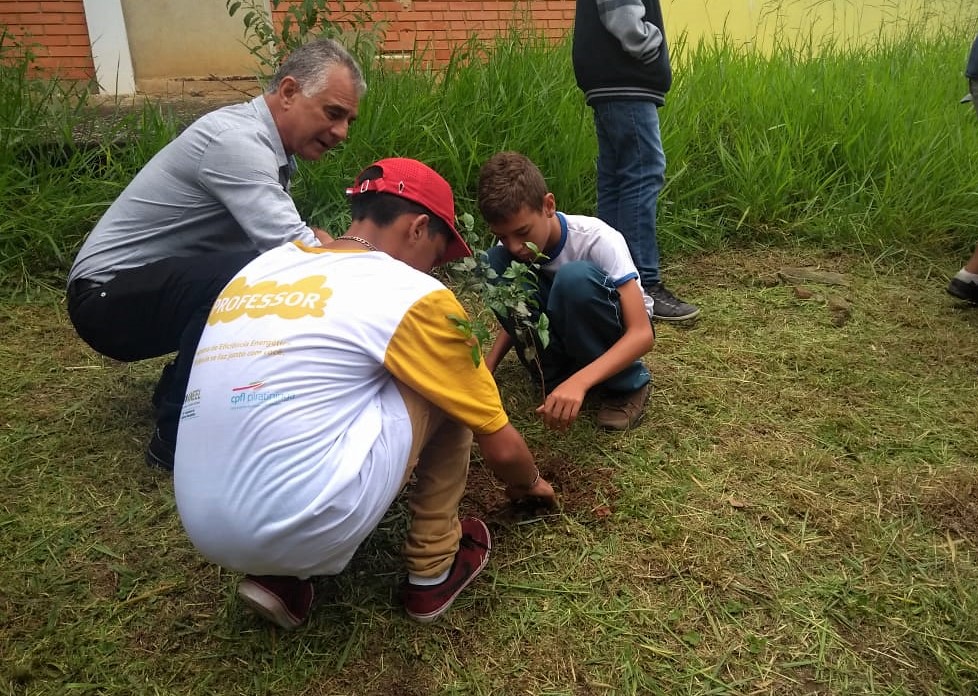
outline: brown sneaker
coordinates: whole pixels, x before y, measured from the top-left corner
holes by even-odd
[[[596,417],[597,424],[604,429],[622,431],[635,427],[643,418],[650,392],[651,384],[650,382],[633,391],[629,392],[610,392],[602,398],[600,407]]]

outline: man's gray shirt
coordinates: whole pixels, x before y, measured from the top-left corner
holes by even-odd
[[[261,95],[250,102],[222,108],[201,117],[151,159],[103,215],[83,245],[69,274],[69,282],[81,278],[103,283],[113,278],[118,271],[141,266],[166,258],[221,252],[256,250],[262,252],[289,241],[300,241],[313,246],[320,245],[311,229],[303,222],[289,193],[289,181],[295,169],[295,160],[287,155],[266,102]]]

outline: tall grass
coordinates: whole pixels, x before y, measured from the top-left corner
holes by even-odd
[[[831,247],[945,244],[964,232],[973,234],[978,220],[978,172],[973,163],[978,146],[978,126],[972,112],[957,103],[966,86],[960,74],[969,43],[966,32],[943,31],[929,35],[911,32],[867,46],[848,47],[829,41],[808,45],[777,44],[769,54],[736,47],[727,40],[678,46],[680,69],[669,107],[664,111],[666,153],[672,158],[662,226],[678,240],[801,236]]]
[[[968,246],[978,226],[978,172],[971,157],[978,152],[978,120],[957,102],[966,88],[960,73],[971,38],[970,29],[926,32],[910,30],[896,38],[881,37],[872,45],[848,46],[831,42],[782,42],[766,52],[722,38],[690,46],[682,36],[673,48],[677,79],[662,114],[664,146],[669,164],[659,223],[665,247],[712,250],[725,243],[802,237],[831,246],[880,249],[895,245]],[[572,77],[568,42],[556,46],[515,32],[489,47],[471,42],[443,72],[373,70],[370,92],[345,157],[341,180],[374,157],[394,154],[425,159],[455,184],[461,208],[471,210],[478,167],[491,153],[505,148],[523,151],[541,166],[563,210],[593,214],[595,142],[591,116]],[[319,166],[303,192],[326,202],[322,211],[343,210],[343,200],[318,184],[338,170]]]
[[[589,114],[570,74],[570,56],[565,45],[556,46],[530,33],[514,31],[491,45],[472,40],[455,51],[448,65],[437,71],[425,68],[423,52],[407,67],[368,66],[366,72],[369,89],[349,142],[323,165],[306,166],[308,176],[297,190],[297,197],[311,207],[318,200],[326,224],[332,215],[341,217],[347,205],[340,194],[356,171],[377,158],[389,156],[415,157],[428,163],[453,183],[460,212],[475,213],[474,192],[479,167],[492,153],[505,149],[520,150],[535,160],[548,175],[559,200],[575,207],[586,205],[593,208],[595,143]]]
[[[85,85],[31,77],[32,47],[18,41],[0,25],[0,283],[9,284],[60,274],[67,269],[79,244],[94,222],[142,166],[176,134],[176,124],[159,105],[147,104],[135,110],[122,103],[96,108]]]
[[[661,116],[668,163],[667,186],[661,198],[659,228],[665,251],[714,250],[724,245],[801,238],[829,247],[881,250],[895,246],[969,249],[978,231],[978,123],[972,111],[956,103],[966,88],[961,73],[976,21],[883,34],[874,43],[858,45],[784,37],[763,50],[722,37],[692,45],[681,35],[672,42],[676,81]],[[305,163],[294,193],[302,211],[311,221],[337,231],[346,224],[343,189],[359,169],[379,157],[396,155],[420,158],[441,171],[456,189],[460,212],[472,212],[478,166],[493,152],[504,149],[522,150],[542,167],[563,211],[593,214],[595,141],[591,116],[572,77],[568,41],[553,45],[528,30],[514,31],[492,44],[469,41],[440,72],[423,68],[421,60],[404,68],[367,65],[368,93],[349,142],[317,163]],[[0,136],[0,275],[15,282],[64,271],[88,229],[132,176],[181,126],[161,108],[152,104],[93,128],[103,117],[85,106],[87,94],[59,85],[28,80],[25,61],[14,60],[10,38],[4,33],[0,78],[2,132],[15,135]],[[79,148],[76,133],[88,130],[98,136]]]

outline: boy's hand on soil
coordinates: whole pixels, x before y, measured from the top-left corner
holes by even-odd
[[[508,486],[506,489],[506,494],[512,502],[535,501],[544,506],[551,507],[556,506],[556,495],[551,485],[541,476],[536,481],[533,486],[528,487],[518,486]]]

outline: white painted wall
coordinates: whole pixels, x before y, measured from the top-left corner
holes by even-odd
[[[97,79],[101,93],[131,95],[147,87],[158,89],[160,83],[171,81],[254,76],[258,66],[244,44],[243,10],[233,18],[228,15],[225,0],[83,0]],[[263,0],[267,10],[269,0]]]
[[[136,92],[135,78],[127,33],[120,0],[83,0],[96,75],[101,92],[122,95],[130,95]]]
[[[223,77],[253,75],[258,66],[242,42],[244,37],[243,9],[233,17],[228,16],[225,0],[120,0],[125,18],[137,81],[146,79]]]

